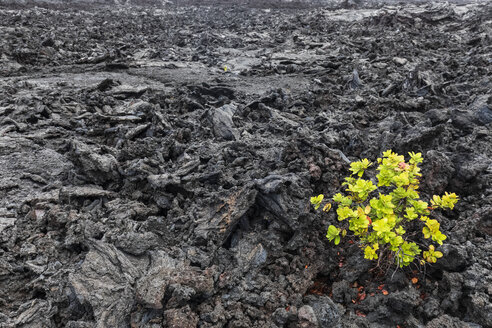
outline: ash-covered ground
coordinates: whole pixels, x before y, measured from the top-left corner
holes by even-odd
[[[490,3],[364,6],[345,1],[337,8],[278,9],[259,6],[191,6],[67,8],[51,5],[46,8],[2,5],[0,14],[0,327],[147,327],[259,327],[366,327],[435,328],[492,327],[492,157],[492,82],[492,7]],[[448,238],[440,249],[445,257],[422,271],[416,266],[383,275],[373,268],[375,263],[363,259],[360,249],[350,243],[330,244],[325,236],[328,225],[336,221],[336,213],[314,213],[308,198],[323,192],[327,197],[344,189],[340,184],[348,172],[348,162],[365,157],[374,160],[387,148],[402,153],[417,151],[424,155],[421,197],[453,191],[462,198],[454,210],[435,215]]]

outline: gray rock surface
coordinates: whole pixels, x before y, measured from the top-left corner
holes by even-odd
[[[492,326],[490,317],[492,230],[492,161],[490,53],[491,4],[486,1],[461,2],[323,1],[237,1],[225,3],[189,0],[170,3],[152,0],[106,1],[40,1],[0,0],[0,285],[0,327],[209,327],[379,327]],[[344,240],[338,247],[326,241],[326,228],[336,220],[334,209],[327,213],[313,211],[308,198],[323,193],[327,199],[346,188],[341,185],[352,161],[366,157],[373,161],[388,149],[404,154],[412,150],[424,155],[420,193],[423,199],[448,191],[457,193],[461,199],[453,211],[431,211],[448,237],[439,249],[445,256],[435,264],[393,272],[394,266],[365,260],[356,244]],[[420,220],[408,230],[421,231]],[[416,240],[427,247],[428,238]]]

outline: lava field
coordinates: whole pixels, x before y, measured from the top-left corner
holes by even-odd
[[[266,6],[264,2],[232,5],[168,4],[156,6],[150,2],[144,6],[34,5],[0,2],[0,327],[135,328],[237,328],[343,328],[492,328],[492,3],[486,1],[373,4],[347,0],[332,6]],[[411,151],[423,153],[421,197],[428,200],[431,195],[454,191],[461,198],[454,210],[434,213],[448,239],[439,249],[444,255],[436,264],[379,272],[356,245],[345,241],[336,246],[325,238],[328,226],[336,221],[336,211],[314,211],[309,197],[323,193],[327,198],[345,189],[342,179],[349,174],[349,162],[365,158],[375,161],[387,148],[404,155]]]

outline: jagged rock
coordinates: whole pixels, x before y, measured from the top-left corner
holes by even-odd
[[[470,109],[473,113],[475,118],[475,122],[479,125],[486,125],[492,122],[492,110],[490,104],[492,95],[488,94],[489,95],[484,95],[480,96],[471,104]]]
[[[214,132],[217,137],[227,140],[237,140],[239,137],[239,133],[235,127],[234,123],[232,119],[234,114],[238,107],[232,104],[228,104],[214,110],[212,121],[213,121]]]
[[[0,315],[0,327],[263,327],[424,327],[426,323],[437,326],[489,326],[491,227],[492,146],[490,99],[490,2],[484,1],[429,2],[414,0],[395,5],[393,0],[253,1],[179,0],[179,5],[152,0],[45,1],[0,0]],[[367,157],[373,163],[387,148],[402,154],[421,152],[424,157],[419,195],[427,202],[431,194],[454,192],[461,198],[453,211],[431,211],[448,238],[439,250],[446,254],[413,284],[405,271],[382,273],[387,264],[364,259],[356,244],[330,244],[325,236],[328,225],[337,223],[335,210],[314,212],[308,198],[324,193],[326,201],[346,187],[342,185],[351,161]],[[406,236],[422,228],[416,220]],[[372,177],[374,165],[365,174]],[[294,10],[272,10],[286,6]]]
[[[156,248],[159,244],[159,242],[156,235],[150,232],[141,233],[128,232],[121,235],[117,236],[114,242],[115,246],[119,249],[127,253],[138,256],[143,254],[147,251]]]
[[[171,328],[193,328],[197,327],[199,320],[198,316],[193,312],[191,310],[189,306],[179,309],[174,309],[166,310],[164,313],[166,320],[166,327]]]
[[[80,186],[78,187],[65,187],[60,189],[59,194],[59,199],[63,201],[69,202],[78,198],[101,198],[103,197],[108,198],[112,198],[116,196],[116,194],[110,191],[104,190],[97,186]]]
[[[84,143],[77,141],[72,141],[72,150],[74,158],[79,164],[81,168],[94,183],[103,183],[112,180],[118,179],[119,175],[117,169],[118,163],[115,157],[111,154],[99,154],[100,150],[95,147],[91,147]]]
[[[314,312],[314,311],[311,306],[307,305],[305,305],[298,309],[299,326],[303,328],[314,328],[319,326],[318,321]]]
[[[238,244],[235,250],[236,252],[236,258],[239,266],[242,270],[247,271],[252,268],[256,268],[259,267],[266,262],[268,253],[267,252],[261,243],[255,244],[250,243],[247,239],[241,239]]]
[[[147,217],[153,214],[157,214],[158,210],[155,206],[146,206],[145,204],[135,201],[131,201],[125,200],[118,198],[105,203],[105,207],[111,212],[109,217],[119,220],[131,220],[142,221],[147,219]]]
[[[447,189],[448,182],[452,176],[455,172],[452,161],[446,154],[431,150],[426,155],[426,162],[424,167],[424,171],[426,178],[423,182],[429,189],[431,193],[438,195],[444,194]]]
[[[356,292],[357,291],[352,288],[350,288],[350,282],[349,282],[345,280],[341,280],[334,282],[332,286],[332,293],[334,301],[335,301],[339,303],[345,303],[349,302],[356,297]]]
[[[123,253],[118,250],[113,245],[101,243],[94,243],[91,250],[86,256],[79,271],[75,273],[70,274],[69,280],[75,292],[80,303],[89,303],[93,310],[94,317],[96,321],[96,327],[106,327],[110,326],[114,327],[126,325],[128,318],[120,314],[124,313],[128,313],[133,305],[134,287],[135,282],[141,273]]]
[[[397,312],[401,312],[407,314],[411,313],[415,307],[417,307],[420,303],[419,294],[416,289],[410,288],[407,290],[399,291],[388,294],[388,305]]]
[[[164,173],[166,174],[154,175],[149,175],[147,179],[149,183],[153,188],[158,189],[163,189],[168,186],[173,185],[179,185],[181,182],[180,178],[176,176],[168,174]]]
[[[198,238],[206,239],[210,238],[219,239],[223,243],[225,242],[241,218],[255,204],[257,192],[251,185],[248,185],[243,188],[235,192],[231,193],[229,197],[219,203],[215,208],[211,209],[212,213],[211,217],[206,219],[199,223],[194,232]]]
[[[440,305],[439,301],[435,298],[430,298],[430,299],[426,301],[424,307],[425,315],[429,318],[434,318],[441,314]]]
[[[12,226],[15,222],[15,217],[0,217],[0,232],[1,232],[7,227]]]
[[[490,302],[490,297],[487,293],[478,291],[470,295],[468,301],[467,299],[466,305],[468,309],[469,314],[473,316],[475,322],[485,327],[489,327],[492,326],[492,315],[490,311],[492,310],[492,305]]]
[[[463,276],[459,273],[449,273],[445,271],[443,274],[443,281],[439,286],[448,294],[441,303],[441,307],[445,310],[448,309],[451,311],[458,311],[460,304],[460,300],[462,296],[462,292]]]
[[[27,302],[20,306],[18,310],[19,314],[15,317],[14,324],[15,327],[34,327],[51,326],[54,324],[53,317],[57,310],[56,306],[52,306],[51,302],[37,299]]]
[[[89,322],[73,321],[68,321],[66,327],[67,328],[94,328],[95,326],[95,325]]]
[[[288,311],[284,308],[279,308],[275,310],[272,315],[273,320],[276,324],[280,326],[284,326],[286,324],[289,319],[290,315]]]
[[[331,298],[326,296],[316,296],[312,295],[305,298],[305,301],[309,303],[313,310],[316,316],[320,328],[335,327],[333,328],[341,327],[341,316],[337,305],[333,302]]]
[[[161,309],[166,305],[162,303],[166,291],[170,291],[171,286],[175,291],[178,286],[189,287],[192,291],[193,295],[207,295],[211,293],[213,288],[213,280],[199,269],[188,266],[181,261],[176,260],[161,252],[157,252],[152,255],[152,265],[145,275],[136,284],[137,300],[142,304],[148,307],[156,309]]]
[[[441,316],[430,321],[425,327],[428,328],[448,327],[457,328],[476,328],[476,326],[474,325],[470,325],[467,323],[462,321],[455,317],[450,316],[446,314]]]
[[[448,271],[460,271],[464,269],[467,265],[469,261],[469,257],[465,247],[458,245],[452,245],[446,244],[441,247],[441,251],[443,254],[443,258],[439,262],[438,266]]]

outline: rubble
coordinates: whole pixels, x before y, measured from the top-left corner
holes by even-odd
[[[255,2],[234,6],[220,2],[101,1],[97,4],[75,1],[68,5],[10,0],[0,2],[0,301],[0,327],[397,327],[490,327],[492,174],[491,4],[486,1],[412,2],[339,1]],[[448,238],[441,250],[445,256],[422,272],[415,267],[382,277],[356,246],[348,243],[332,246],[325,237],[327,226],[336,219],[333,213],[313,212],[308,198],[323,193],[327,197],[343,190],[342,179],[348,174],[348,162],[365,157],[374,160],[387,148],[400,153],[422,152],[424,159],[421,197],[455,191],[461,198],[454,211],[435,214]]]

